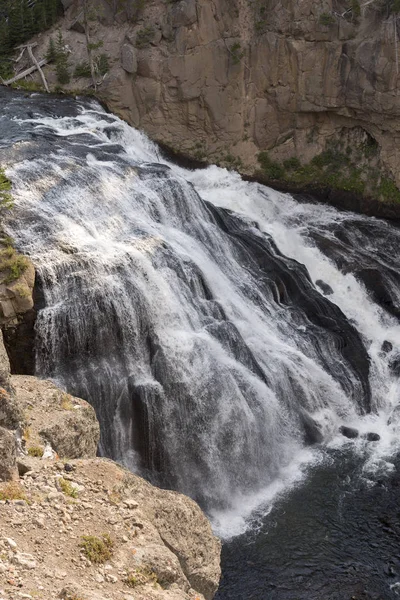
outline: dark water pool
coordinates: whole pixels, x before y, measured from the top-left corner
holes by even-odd
[[[394,460],[395,468],[390,475],[367,477],[362,473],[363,461],[348,450],[340,451],[328,452],[327,461],[312,469],[306,481],[280,501],[266,517],[257,531],[243,535],[224,545],[222,557],[223,576],[216,600],[388,600],[400,598],[400,456]]]

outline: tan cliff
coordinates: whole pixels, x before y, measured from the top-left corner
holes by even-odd
[[[399,216],[400,193],[396,187],[400,184],[399,116],[400,106],[396,15],[390,12],[390,1],[351,2],[347,0],[302,1],[284,0],[195,0],[110,2],[106,0],[93,3],[89,20],[83,21],[82,0],[64,0],[65,15],[60,24],[64,39],[70,50],[71,73],[77,64],[87,60],[86,29],[93,43],[102,43],[101,51],[109,57],[110,70],[99,79],[98,94],[112,111],[179,154],[208,162],[214,162],[292,189],[337,190],[345,195],[380,199],[388,216]],[[65,88],[78,90],[90,87],[90,79],[76,78]],[[38,56],[44,55],[50,37],[55,31],[39,36]],[[53,89],[56,84],[53,66],[47,66],[45,72]]]

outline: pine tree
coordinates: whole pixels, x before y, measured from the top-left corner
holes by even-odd
[[[51,37],[49,41],[49,43],[46,55],[46,59],[50,62],[56,62],[57,60],[57,52],[55,43],[53,38]]]
[[[57,41],[55,45],[56,53],[56,74],[58,83],[63,84],[67,84],[70,82],[70,78],[68,60],[68,54],[65,48],[64,42],[61,31],[59,29],[58,34]]]

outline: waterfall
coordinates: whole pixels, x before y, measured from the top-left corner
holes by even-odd
[[[328,207],[301,202],[260,185],[242,181],[237,174],[215,167],[190,172],[166,161],[147,138],[93,102],[20,95],[1,90],[0,156],[7,164],[16,204],[6,224],[19,249],[32,257],[44,293],[44,307],[39,311],[36,326],[36,372],[93,404],[101,425],[100,454],[109,456],[161,486],[171,487],[192,496],[213,516],[218,527],[241,527],[252,509],[300,477],[302,463],[317,459],[320,445],[342,442],[337,430],[341,424],[355,424],[363,431],[379,431],[382,440],[366,451],[366,442],[357,442],[373,461],[390,454],[397,434],[396,407],[399,389],[396,367],[400,347],[399,310],[399,266],[392,248],[398,248],[400,231],[385,222],[342,213]]]

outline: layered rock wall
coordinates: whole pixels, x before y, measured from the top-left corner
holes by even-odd
[[[304,1],[282,0],[194,0],[112,3],[104,1],[95,3],[92,22],[84,23],[81,0],[68,0],[62,27],[65,40],[71,49],[71,66],[87,59],[85,25],[94,41],[102,41],[102,49],[110,59],[110,70],[98,86],[98,93],[111,110],[181,155],[236,168],[246,175],[264,175],[266,180],[286,182],[292,188],[305,189],[310,182],[317,181],[324,186],[363,196],[369,195],[388,203],[400,203],[400,194],[390,182],[400,183],[400,115],[397,16],[389,10],[392,3],[379,0],[361,3],[344,0]],[[347,177],[330,178],[316,171],[303,171],[293,164],[280,171],[260,168],[258,153],[267,150],[269,159],[282,165],[289,159],[296,159],[307,168],[316,156],[332,148],[340,151]],[[79,78],[70,83],[69,89],[90,87],[90,81]],[[44,54],[49,35],[39,38],[39,54]],[[345,157],[349,143],[354,150],[349,160]],[[48,78],[55,85],[54,75],[48,66]]]

